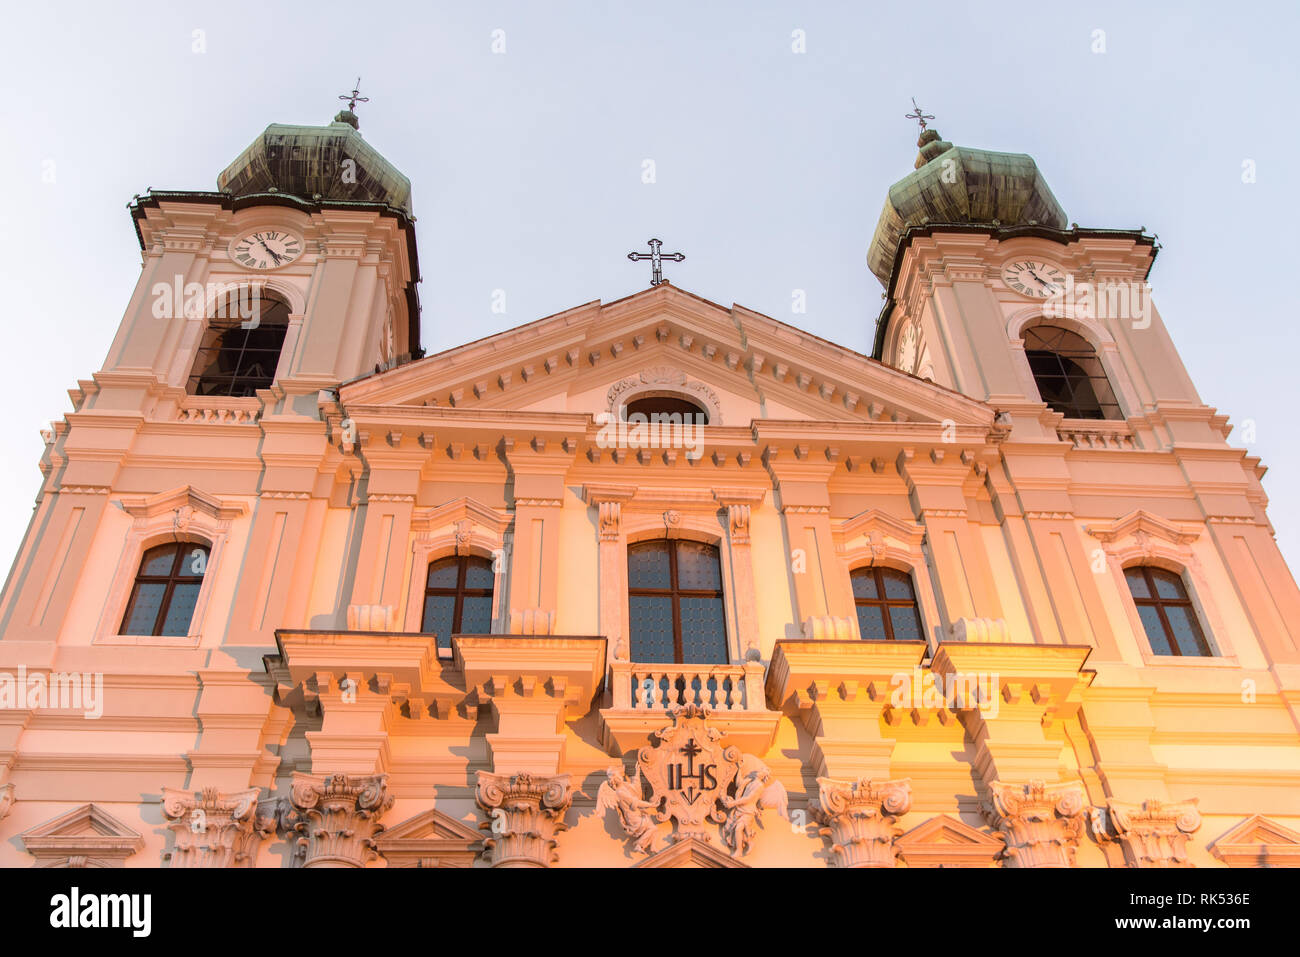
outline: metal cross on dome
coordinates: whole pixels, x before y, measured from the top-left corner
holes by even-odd
[[[351,113],[355,111],[355,107],[358,102],[369,102],[369,97],[360,96],[359,89],[360,77],[358,77],[353,90],[348,94],[339,95],[338,99],[348,101],[348,109]]]
[[[919,123],[923,133],[927,127],[926,120],[936,118],[932,114],[924,114],[913,96],[912,101],[914,111],[905,115],[905,118],[916,119]]]
[[[684,262],[685,256],[681,253],[661,253],[662,241],[652,237],[648,242],[650,253],[641,253],[635,252],[629,253],[627,258],[632,261],[650,260],[652,264],[652,274],[651,285],[656,286],[664,281],[662,274],[662,261],[666,260],[678,262]]]

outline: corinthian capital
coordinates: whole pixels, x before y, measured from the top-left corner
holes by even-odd
[[[288,817],[289,828],[298,834],[297,847],[305,867],[360,867],[377,855],[373,840],[384,829],[379,820],[395,801],[386,788],[386,775],[351,776],[347,775],[322,776],[294,773],[291,793],[291,811]]]
[[[232,792],[224,792],[212,787],[192,792],[163,787],[161,791],[163,812],[175,837],[170,863],[171,868],[225,868],[253,866],[257,844],[272,832],[275,816],[260,816],[258,810],[259,788],[253,788]]]
[[[1048,785],[1041,781],[1032,781],[1022,786],[993,781],[989,784],[992,802],[984,807],[985,816],[1001,833],[1006,843],[1004,867],[1073,867],[1078,842],[1084,821],[1082,786],[1077,782]]]
[[[1187,858],[1186,847],[1189,837],[1200,827],[1201,821],[1198,808],[1198,799],[1175,803],[1165,803],[1152,799],[1134,805],[1111,799],[1109,803],[1109,828],[1097,829],[1099,840],[1115,839],[1120,843],[1128,866],[1138,868],[1179,868],[1194,867]]]
[[[546,867],[556,860],[556,835],[567,827],[563,819],[573,797],[568,774],[549,776],[522,772],[510,775],[479,771],[476,801],[489,814],[491,821],[480,823],[480,828],[491,832],[491,836],[483,840],[492,867]]]
[[[830,838],[837,867],[895,867],[893,841],[902,831],[895,826],[898,818],[910,809],[910,779],[871,781],[865,778],[850,781],[818,777],[819,797],[811,809],[816,820],[825,825],[820,833]]]

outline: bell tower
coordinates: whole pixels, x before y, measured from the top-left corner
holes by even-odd
[[[877,325],[872,355],[892,366],[1011,412],[1022,435],[1038,428],[1054,439],[1057,424],[1078,419],[1131,420],[1159,409],[1203,407],[1150,296],[1147,281],[1158,247],[1142,229],[1083,229],[1070,223],[1031,156],[953,146],[923,119],[915,170],[890,188],[867,257],[869,266],[888,291]]]
[[[100,374],[85,398],[96,408],[142,409],[159,402],[184,404],[186,397],[251,399],[272,389],[274,411],[313,415],[316,392],[419,356],[418,265],[409,179],[362,138],[352,102],[326,126],[269,125],[217,178],[217,191],[151,190],[130,204],[144,263],[141,276]]]

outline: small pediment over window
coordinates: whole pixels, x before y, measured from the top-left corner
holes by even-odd
[[[406,820],[387,830],[376,839],[375,847],[391,867],[470,867],[481,850],[480,835],[467,825],[434,808]]]
[[[1246,819],[1209,846],[1213,854],[1231,867],[1300,867],[1300,834],[1295,831],[1265,817],[1257,814]]]
[[[992,867],[1005,848],[1004,842],[949,815],[939,815],[929,819],[895,840],[894,845],[897,856],[910,867]]]
[[[38,867],[96,867],[107,868],[122,867],[126,858],[140,850],[144,843],[142,836],[95,804],[87,804],[57,817],[22,834],[20,838],[26,850],[34,856]]]
[[[1112,544],[1130,538],[1140,538],[1144,536],[1164,541],[1177,546],[1187,545],[1199,538],[1199,531],[1175,524],[1139,508],[1114,523],[1089,523],[1086,531],[1104,544]]]
[[[137,519],[148,520],[169,512],[177,512],[182,516],[197,513],[208,517],[215,521],[229,521],[244,514],[246,507],[242,502],[225,500],[190,486],[184,485],[167,491],[145,496],[122,496],[119,503],[124,512]]]
[[[675,843],[634,865],[638,868],[747,868],[750,866],[735,859],[721,850],[694,837]]]

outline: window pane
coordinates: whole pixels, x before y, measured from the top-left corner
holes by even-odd
[[[1210,656],[1211,652],[1191,608],[1184,606],[1165,606],[1165,612],[1176,641],[1180,654],[1187,656]]]
[[[682,541],[677,543],[678,551],[677,559],[678,587],[684,590],[705,590],[714,591],[721,590],[720,564],[717,550],[709,545],[694,542]]]
[[[177,584],[173,590],[163,624],[161,634],[171,636],[183,636],[188,635],[194,609],[201,585],[197,584]]]
[[[858,605],[857,610],[861,636],[865,640],[883,640],[887,637],[884,626],[883,611],[880,606],[870,606]]]
[[[1187,596],[1180,577],[1164,570],[1152,568],[1151,572],[1156,588],[1157,597],[1164,599],[1186,599]]]
[[[1137,609],[1141,618],[1150,644],[1154,653],[1160,655],[1171,655],[1173,652],[1166,637],[1165,631],[1155,607],[1139,605]]]
[[[659,541],[632,546],[629,550],[629,587],[634,589],[641,588],[658,588],[667,589],[671,586],[668,548],[670,543]]]
[[[464,634],[487,634],[491,632],[491,622],[492,598],[485,596],[466,596],[463,601],[462,608],[462,618],[458,632]]]
[[[134,600],[132,604],[130,617],[123,627],[123,634],[132,635],[153,635],[153,630],[166,589],[166,585],[159,583],[140,583],[135,586]]]
[[[146,553],[142,561],[139,574],[149,576],[167,576],[171,573],[177,548],[174,543],[149,549]]]
[[[426,595],[422,625],[422,633],[437,633],[437,643],[439,647],[450,648],[450,637],[452,632],[455,601],[454,596]]]
[[[453,589],[457,586],[458,564],[455,560],[434,563],[430,568],[427,581],[427,588],[449,588]]]
[[[879,597],[873,572],[871,569],[856,569],[851,574],[851,579],[854,597],[875,599]]]
[[[915,598],[910,575],[891,569],[881,569],[887,599],[904,599],[911,600]]]
[[[673,619],[671,599],[666,596],[629,596],[630,638],[630,653],[633,661],[648,663],[670,663],[674,661]]]
[[[1141,567],[1130,568],[1125,570],[1125,576],[1129,586],[1131,593],[1134,598],[1148,598],[1152,597],[1147,585]]]
[[[919,617],[915,606],[896,606],[889,609],[895,640],[919,640],[921,636]]]
[[[490,561],[480,558],[469,558],[467,562],[465,587],[472,589],[491,589],[494,585],[495,574]]]
[[[684,662],[698,664],[712,663],[723,664],[727,662],[726,637],[723,604],[720,598],[694,598],[682,597],[680,601],[683,653]]]

